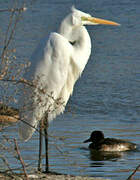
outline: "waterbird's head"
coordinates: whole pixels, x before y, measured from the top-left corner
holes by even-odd
[[[90,136],[90,138],[84,141],[84,143],[91,142],[98,142],[104,139],[104,135],[102,131],[93,131]]]

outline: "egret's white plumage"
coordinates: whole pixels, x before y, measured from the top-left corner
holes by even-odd
[[[72,94],[74,85],[77,80],[83,71],[88,60],[91,52],[91,41],[88,33],[84,25],[108,24],[113,25],[118,25],[117,23],[109,21],[99,19],[91,17],[91,15],[82,12],[72,7],[71,12],[62,22],[59,29],[58,33],[51,33],[47,41],[45,37],[42,43],[33,56],[31,61],[32,63],[28,73],[26,73],[25,78],[32,80],[32,79],[37,82],[36,88],[33,90],[29,89],[27,92],[27,95],[22,97],[21,100],[25,107],[24,111],[21,111],[20,115],[21,119],[25,121],[30,124],[31,126],[23,122],[20,122],[19,133],[22,139],[27,140],[31,137],[35,129],[31,127],[32,126],[36,128],[39,122],[43,117],[46,111],[48,114],[48,120],[50,121],[58,115],[64,111],[67,102],[71,94]],[[40,93],[39,89],[45,90],[45,93]],[[59,103],[57,103],[54,99],[59,100]],[[31,108],[26,105],[29,104]],[[49,95],[54,96],[51,98]]]

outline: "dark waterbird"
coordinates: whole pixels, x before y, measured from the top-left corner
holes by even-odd
[[[89,149],[94,150],[101,151],[112,152],[133,150],[136,149],[136,144],[123,140],[119,139],[111,138],[105,138],[103,132],[101,131],[93,131],[90,136],[90,138],[84,141],[84,143],[91,142],[93,143],[89,144]]]

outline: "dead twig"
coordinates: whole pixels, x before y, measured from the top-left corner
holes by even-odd
[[[8,79],[4,79],[0,77],[0,81],[6,82],[10,82],[18,84],[23,83],[21,84],[25,84],[32,87],[36,87],[35,86],[32,82],[27,80],[23,78],[19,79],[20,80]]]
[[[29,180],[28,175],[26,171],[24,162],[20,154],[20,153],[16,139],[14,139],[15,147],[16,153],[17,151],[18,159],[20,160],[24,173],[27,180]]]
[[[65,102],[61,101],[61,98],[57,99],[54,98],[52,92],[51,93],[51,94],[46,93],[45,89],[43,88],[38,87],[36,83],[37,82],[27,80],[27,79],[22,78],[18,80],[12,79],[2,79],[4,78],[0,76],[0,81],[9,82],[15,83],[18,84],[24,84],[30,87],[37,88],[38,91],[43,94],[47,94],[47,96],[53,100],[57,105],[63,105],[64,107],[64,103]],[[50,108],[49,106],[48,110]],[[51,107],[51,104],[50,105]]]
[[[7,50],[9,46],[9,45],[11,42],[14,36],[15,31],[17,24],[18,23],[22,12],[26,10],[26,9],[24,6],[20,8],[2,9],[4,10],[1,9],[0,12],[4,12],[8,11],[11,12],[11,13],[8,26],[5,37],[3,51],[2,49],[1,60],[1,73],[0,77],[2,78],[6,76],[8,71],[7,58],[6,59],[7,53],[6,55],[7,51]],[[16,14],[16,18],[15,16]]]
[[[9,37],[8,39],[8,34],[10,30],[11,24],[13,23],[13,19],[15,12],[16,11],[12,11],[10,18],[9,24],[7,30],[5,38],[5,43],[3,44],[5,44],[3,49],[1,57],[2,57],[2,64],[4,62],[4,58],[6,50],[8,47],[10,43],[13,38],[14,33],[16,28],[16,26],[19,20],[19,15],[20,17],[21,12],[18,12],[18,14],[15,20],[15,22],[13,26],[13,28],[11,28],[11,32],[9,36]]]
[[[3,12],[11,12],[20,11],[24,11],[28,8],[25,7],[21,7],[23,8],[17,8],[5,9],[0,9],[0,13]]]
[[[128,180],[134,180],[132,179],[133,177],[140,167],[140,163],[133,172],[127,179]]]

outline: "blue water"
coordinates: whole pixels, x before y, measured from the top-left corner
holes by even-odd
[[[74,0],[53,0],[49,1],[40,0],[36,1],[28,1],[26,5],[28,9],[23,15],[18,26],[14,44],[17,50],[16,54],[21,62],[25,59],[29,59],[31,55],[38,43],[40,38],[45,35],[49,35],[49,32],[56,30],[64,16],[69,12],[69,9],[74,3],[77,8],[94,16],[97,17],[113,20],[121,24],[121,27],[97,26],[87,27],[92,41],[92,53],[83,74],[76,84],[73,95],[70,99],[64,114],[58,117],[50,124],[49,131],[50,136],[49,151],[50,170],[62,173],[66,173],[76,175],[110,178],[114,180],[123,180],[128,177],[140,162],[139,142],[140,136],[140,123],[139,119],[140,115],[140,44],[140,22],[139,24],[140,15],[139,11],[140,7],[140,1],[136,0],[120,0],[116,1],[110,0],[86,0]],[[115,157],[109,158],[93,158],[88,149],[88,145],[82,143],[90,134],[94,130],[102,130],[105,134],[105,136],[124,139],[137,143],[139,148],[135,151],[119,153]],[[33,169],[37,166],[38,150],[38,133],[35,133],[32,139],[26,143],[19,142],[19,144],[24,161],[30,164],[29,168]],[[6,129],[3,133],[9,134],[14,137],[18,137],[17,132],[17,127],[13,126]],[[0,8],[4,7],[11,6],[11,1],[4,1],[0,3]],[[4,26],[6,23],[4,20],[9,14],[3,14],[2,18]],[[135,176],[138,180],[140,174],[138,171]],[[9,156],[9,160],[14,166],[14,159],[12,163]]]

